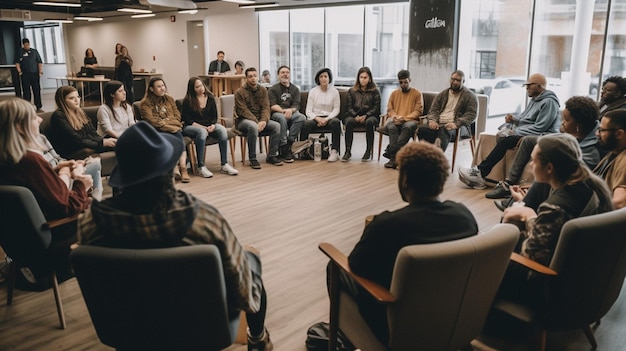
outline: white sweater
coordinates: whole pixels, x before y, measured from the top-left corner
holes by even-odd
[[[327,116],[326,119],[329,120],[338,116],[340,111],[340,98],[338,90],[330,85],[324,93],[318,85],[309,91],[306,108],[306,116],[308,120],[312,120],[317,116]]]

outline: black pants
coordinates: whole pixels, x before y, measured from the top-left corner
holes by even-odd
[[[40,77],[38,73],[23,72],[21,77],[22,81],[23,97],[26,100],[30,102],[31,100],[31,88],[34,96],[34,103],[37,109],[42,109],[41,91],[40,82]]]
[[[365,122],[366,130],[366,151],[371,152],[373,149],[374,131],[376,127],[379,123],[379,119],[371,116],[366,118]],[[353,134],[354,128],[357,124],[357,123],[354,117],[346,117],[344,121],[345,127],[345,132],[346,150],[351,149],[353,141]]]
[[[514,148],[522,137],[523,136],[513,135],[498,140],[494,148],[484,160],[478,166],[478,168],[481,172],[482,177],[485,178],[489,174],[492,169],[506,154],[507,150]]]
[[[427,141],[434,144],[436,139],[439,138],[441,142],[441,149],[445,152],[451,140],[456,137],[456,129],[452,130],[448,130],[443,126],[436,129],[432,129],[427,126],[420,126],[418,130],[419,139]]]

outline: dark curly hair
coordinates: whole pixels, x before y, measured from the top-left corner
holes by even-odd
[[[616,84],[618,88],[619,91],[624,95],[626,95],[626,78],[624,78],[620,76],[611,76],[606,79],[602,84],[602,86],[606,85],[606,83],[610,82]]]
[[[565,101],[565,108],[568,110],[570,114],[579,125],[581,129],[581,133],[585,135],[589,134],[593,129],[596,126],[599,115],[599,110],[596,102],[590,98],[585,96],[574,96]]]
[[[328,68],[321,68],[316,74],[314,79],[316,84],[319,85],[320,85],[319,76],[323,73],[327,73],[327,74],[329,78],[329,84],[331,84],[333,80],[332,71]]]
[[[407,182],[407,186],[419,197],[424,198],[437,196],[442,193],[446,181],[449,175],[450,169],[448,161],[441,149],[430,143],[424,142],[411,142],[406,145],[397,153],[396,160],[400,174],[404,176]]]

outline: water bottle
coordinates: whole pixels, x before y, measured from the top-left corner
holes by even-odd
[[[317,161],[321,161],[322,155],[321,143],[320,142],[317,138],[314,142],[314,160]]]

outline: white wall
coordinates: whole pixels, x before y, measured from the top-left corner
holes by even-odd
[[[155,17],[142,19],[131,19],[129,15],[97,22],[83,23],[76,21],[72,24],[64,25],[64,31],[68,64],[68,74],[71,69],[70,63],[74,57],[77,71],[82,64],[85,50],[92,47],[100,66],[114,66],[114,50],[117,42],[125,44],[134,60],[133,71],[143,68],[147,71],[154,69],[158,72],[162,73],[170,94],[176,98],[182,98],[186,91],[187,80],[190,76],[187,53],[187,21],[202,20],[205,25],[205,46],[207,50],[206,57],[210,60],[214,59],[218,50],[226,51],[226,58],[233,67],[236,60],[243,60],[247,66],[258,65],[258,27],[256,14],[251,10],[241,10],[234,4],[220,2],[214,5],[210,4],[208,10],[201,10],[196,15],[179,14],[175,12],[159,14]],[[177,18],[175,22],[170,21],[171,14]]]

